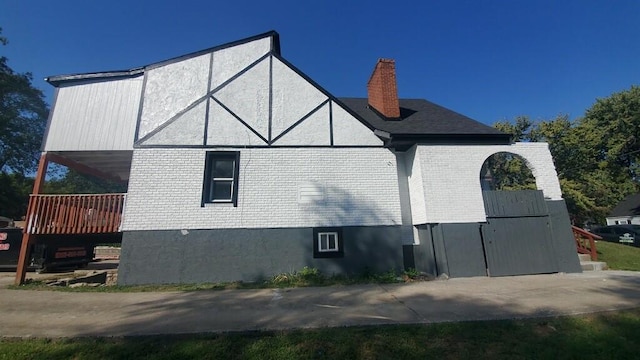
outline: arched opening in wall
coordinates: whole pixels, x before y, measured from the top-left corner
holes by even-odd
[[[529,166],[528,161],[521,156],[510,152],[499,152],[489,156],[484,162],[480,174],[480,183],[483,191],[507,191],[530,190],[536,190],[536,180]]]
[[[487,157],[479,173],[486,216],[486,222],[480,225],[482,245],[487,272],[490,276],[504,276],[545,273],[551,273],[559,271],[553,240],[549,211],[542,191],[537,189],[534,175],[539,169],[533,167],[529,161],[520,155],[508,152],[499,152]]]

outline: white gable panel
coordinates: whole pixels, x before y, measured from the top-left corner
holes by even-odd
[[[255,66],[214,94],[214,97],[220,101],[241,119],[265,138],[268,139],[269,135],[269,59],[266,58]]]
[[[281,138],[274,142],[274,145],[330,145],[330,133],[329,110],[329,104],[327,103],[295,127],[288,132]]]
[[[339,105],[332,101],[333,121],[333,133],[334,145],[342,146],[353,145],[383,145],[383,143],[371,130],[350,114]]]
[[[306,80],[278,59],[273,56],[273,75],[272,86],[273,90],[272,111],[272,133],[274,137],[280,134],[311,111],[328,98],[325,95],[312,85]]]
[[[58,90],[43,150],[52,151],[115,150],[132,150],[142,85],[142,77],[105,81],[89,82],[67,86],[61,86]]]
[[[145,141],[141,144],[148,145],[202,145],[204,136],[204,127],[206,112],[206,100],[199,104],[185,113],[181,115],[165,127]]]
[[[236,146],[251,145],[266,145],[266,143],[218,104],[214,100],[210,101],[209,120],[207,135],[207,145],[232,145]]]
[[[271,37],[260,39],[240,45],[224,49],[214,52],[211,89],[214,89],[251,64],[267,53],[271,50]]]
[[[145,87],[143,105],[139,129],[138,138],[142,138],[150,132],[186,108],[200,98],[206,95],[210,64],[211,54],[207,54],[154,68],[146,71],[147,78]]]

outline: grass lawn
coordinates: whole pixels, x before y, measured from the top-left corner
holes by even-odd
[[[0,359],[260,359],[548,359],[640,359],[640,308],[632,310],[556,318],[412,325],[379,326],[240,333],[130,337],[52,339],[0,339]],[[211,290],[227,288],[314,286],[371,282],[394,282],[400,274],[371,274],[356,278],[327,278],[313,269],[307,268],[293,274],[281,274],[259,283],[137,286],[64,289],[68,291],[177,291]],[[600,241],[597,246],[600,260],[607,262],[611,269],[640,271],[640,248]],[[25,289],[52,289],[38,283],[18,287]]]
[[[33,290],[64,291],[69,292],[140,292],[185,291],[218,290],[273,288],[282,288],[299,287],[345,285],[376,283],[390,283],[419,280],[422,276],[414,270],[401,273],[391,271],[383,273],[367,273],[351,276],[338,275],[326,276],[315,268],[305,267],[298,271],[279,274],[267,279],[251,282],[210,283],[190,284],[174,284],[140,285],[84,287],[48,286],[45,281],[29,281],[22,285],[8,285],[8,289]]]
[[[606,262],[609,268],[613,270],[621,270],[640,271],[640,248],[638,248],[626,245],[608,242],[598,241],[596,245],[598,256],[598,260]]]
[[[560,318],[411,325],[340,328],[270,332],[106,338],[0,340],[0,359],[244,359],[520,359],[640,359],[640,309],[631,310]]]

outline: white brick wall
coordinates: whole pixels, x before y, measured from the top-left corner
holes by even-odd
[[[485,160],[490,156],[498,152],[510,152],[521,156],[527,160],[530,168],[536,179],[537,188],[543,191],[545,197],[554,200],[558,200],[562,198],[559,182],[550,152],[546,143],[518,143],[511,145],[471,145],[467,146],[425,145],[417,146],[413,169],[420,172],[422,176],[422,188],[415,181],[409,180],[412,202],[413,224],[430,223],[447,223],[480,222],[486,221],[486,217],[480,185],[480,170]],[[421,209],[413,207],[419,206],[423,198],[425,213],[420,213]]]
[[[422,171],[420,157],[417,151],[417,146],[414,146],[407,151],[406,162],[405,166],[407,170],[411,209],[413,224],[422,224],[427,223],[427,218]]]
[[[123,225],[123,230],[209,229],[218,228],[264,228],[329,226],[382,225],[401,225],[401,215],[395,155],[388,150],[381,148],[256,148],[240,150],[240,176],[237,208],[227,204],[211,204],[201,207],[201,201],[206,149],[134,149],[128,193]],[[324,189],[326,199],[321,203],[299,203],[298,198],[298,185],[317,183]],[[217,149],[231,151],[235,149]]]

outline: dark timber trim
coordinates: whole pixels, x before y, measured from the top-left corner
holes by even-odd
[[[141,117],[143,112],[144,101],[147,82],[148,77],[148,73],[144,71],[143,81],[140,98],[136,125],[134,137],[134,144],[138,143],[139,137],[139,133],[141,121]]]
[[[268,144],[271,144],[273,142],[272,135],[272,124],[273,102],[273,56],[269,56],[269,82],[268,86],[269,90],[269,100],[268,109],[269,107],[268,116]]]
[[[146,141],[163,130],[181,117],[186,113],[207,100],[208,97],[202,97],[197,100],[173,116],[168,120],[163,123],[151,131],[142,138],[137,141],[140,143],[142,143]]]
[[[156,68],[202,55],[211,52],[219,51],[224,49],[241,45],[268,37],[272,37],[271,44],[272,52],[274,47],[274,42],[277,42],[276,46],[279,50],[279,36],[277,32],[272,30],[268,32],[243,39],[227,43],[191,53],[156,63],[147,66],[148,69]],[[272,38],[276,35],[276,39]]]
[[[318,90],[341,107],[342,108],[360,122],[372,131],[376,129],[363,119],[360,116],[345,105],[337,98],[330,93],[322,87],[316,82],[281,56],[280,54],[274,54],[274,57],[282,62],[292,70],[307,81]]]
[[[286,129],[280,134],[273,139],[270,143],[272,144],[278,140],[293,129],[319,110],[331,100],[327,99],[321,103],[288,128]]]
[[[270,148],[376,148],[385,149],[385,145],[333,145],[335,146],[327,145],[236,145],[214,144],[204,146],[200,145],[135,145],[134,149],[152,149],[156,148],[177,149],[183,148],[186,149],[213,149],[217,148],[222,149],[226,148],[229,149]],[[262,138],[262,140],[266,142],[266,139]]]
[[[251,69],[256,66],[261,62],[268,57],[270,57],[270,54],[265,54],[243,69],[227,80],[222,83],[212,90],[208,92],[205,96],[209,96],[213,95],[233,81]]]
[[[330,145],[333,146],[334,146],[334,142],[333,123],[333,101],[329,101],[329,120],[330,140]]]
[[[142,67],[134,68],[129,70],[107,71],[103,72],[85,73],[65,75],[61,75],[46,77],[45,80],[54,86],[58,86],[64,82],[79,80],[90,79],[117,78],[135,77],[148,70],[167,65],[209,53],[255,41],[264,38],[271,37],[271,48],[270,53],[280,55],[280,46],[279,35],[276,31],[272,30],[267,32],[246,38],[205,49],[151,64]]]
[[[213,90],[207,92],[207,94],[199,98],[163,123],[158,126],[147,134],[142,138],[138,140],[138,130],[136,130],[136,143],[141,144],[171,124],[184,114],[204,101],[207,101],[206,117],[208,118],[208,99],[217,92],[246,72],[254,67],[270,55],[266,54],[224,82]],[[139,127],[142,111],[142,105],[140,108],[138,125]],[[203,142],[206,146],[206,131]],[[205,118],[205,127],[208,132],[207,123]],[[210,79],[212,70],[210,67]],[[146,83],[146,73],[145,75],[145,85]]]
[[[204,132],[203,141],[203,146],[207,144],[208,134],[209,119],[210,103],[210,97],[207,97],[206,103],[205,116]],[[209,93],[211,89],[212,73],[213,71],[214,53],[211,51],[210,56],[209,73],[208,78],[207,89],[207,93]]]
[[[226,106],[220,101],[213,96],[210,97],[230,114],[251,131],[262,140],[267,144],[269,144],[269,141],[263,137],[263,136],[244,121],[236,114]]]
[[[206,100],[209,104],[208,99],[215,93],[257,65],[270,54],[266,54],[258,59],[229,79],[218,86],[213,90],[207,92],[207,94],[199,98],[188,106],[174,115],[147,134],[141,139],[135,140],[139,143],[143,143],[174,122],[188,111],[199,105]],[[206,108],[205,129],[207,129],[207,120],[209,116],[209,106]],[[212,69],[209,67],[209,83],[211,83],[211,76]],[[206,146],[207,133],[205,131],[205,136],[203,142]],[[140,108],[140,117],[142,114],[142,105]],[[136,138],[139,136],[136,130]],[[141,124],[139,120],[137,124]],[[208,88],[211,85],[207,85]],[[145,79],[146,81],[146,74]]]

